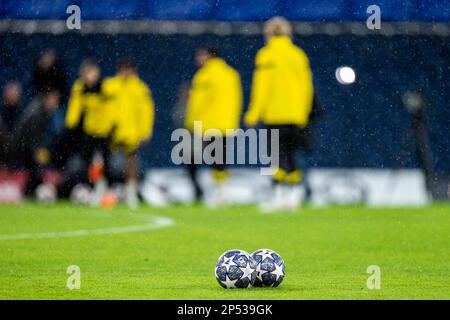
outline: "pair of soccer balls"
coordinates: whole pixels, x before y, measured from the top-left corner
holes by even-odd
[[[250,254],[242,250],[235,249],[226,252],[220,256],[215,268],[215,275],[218,282],[223,288],[247,288],[251,286],[258,287],[276,287],[280,285],[285,276],[285,265],[283,260],[279,254],[269,249],[260,249]]]

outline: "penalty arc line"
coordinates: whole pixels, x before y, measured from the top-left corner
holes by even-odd
[[[5,240],[41,239],[62,238],[84,237],[88,236],[109,235],[116,234],[133,233],[152,230],[156,230],[174,225],[175,221],[171,218],[154,216],[141,216],[143,219],[148,220],[148,223],[139,225],[133,225],[118,227],[101,228],[97,229],[87,230],[85,229],[55,232],[29,233],[25,233],[6,235],[0,235],[0,241]]]

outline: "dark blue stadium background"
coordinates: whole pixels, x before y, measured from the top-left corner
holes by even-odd
[[[66,19],[66,8],[72,4],[79,5],[83,12],[83,19],[112,19],[116,20],[127,19],[192,20],[254,21],[265,20],[275,15],[282,15],[291,20],[304,21],[365,21],[367,17],[366,9],[370,5],[376,4],[381,7],[384,20],[405,21],[417,20],[424,21],[448,21],[450,13],[449,0],[288,0],[255,0],[251,1],[239,0],[88,0],[1,0],[0,17],[13,18],[40,19],[57,18]]]
[[[332,167],[380,167],[385,168],[414,167],[418,165],[410,129],[410,117],[402,104],[401,97],[407,90],[419,90],[430,101],[429,124],[435,166],[439,171],[450,172],[450,37],[399,35],[387,37],[379,35],[359,36],[349,34],[336,36],[316,35],[294,38],[310,57],[316,91],[325,112],[315,131],[315,144],[307,159],[308,166]],[[138,61],[143,79],[151,85],[157,108],[155,135],[151,145],[142,151],[143,166],[170,166],[170,134],[172,130],[171,110],[176,100],[179,86],[190,79],[195,69],[193,65],[193,52],[201,45],[218,46],[227,60],[241,72],[247,106],[255,53],[263,44],[262,36],[221,36],[209,34],[198,36],[129,35],[81,34],[72,32],[60,35],[38,34],[0,33],[0,85],[11,79],[21,80],[25,88],[29,88],[34,62],[40,51],[48,47],[56,47],[71,81],[75,79],[79,63],[86,57],[93,56],[99,59],[106,75],[113,75],[116,61],[123,57],[133,57]],[[120,1],[116,0],[94,1],[87,0],[75,1],[20,1],[2,0],[0,14],[5,18],[29,18],[33,19],[66,18],[65,9],[69,4],[80,4],[84,19],[118,19],[129,18],[178,19],[263,20],[274,14],[282,14],[294,20],[337,21],[357,20],[362,22],[367,18],[366,9],[371,1],[333,1],[327,0],[305,1],[262,1],[260,6],[250,5],[251,1],[219,0],[181,1],[170,0],[160,1]],[[449,0],[423,1],[373,1],[381,5],[383,17],[389,20],[449,21]],[[342,65],[350,65],[357,72],[357,81],[351,86],[342,86],[335,80],[335,69]]]

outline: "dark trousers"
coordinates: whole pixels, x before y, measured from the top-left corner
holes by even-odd
[[[40,166],[35,160],[35,155],[34,150],[26,150],[20,155],[22,159],[23,165],[28,174],[28,182],[26,186],[25,194],[28,196],[32,196],[35,190],[42,182],[42,171]]]
[[[268,125],[267,127],[273,135],[273,130],[279,130],[279,169],[281,169],[279,174],[274,175],[273,179],[274,183],[277,183],[289,181],[288,183],[293,184],[297,183],[300,178],[300,174],[296,158],[297,152],[306,146],[306,134],[304,129],[298,127],[297,125],[288,124],[286,125]],[[295,173],[298,177],[289,177],[289,175],[294,175]]]
[[[52,164],[57,168],[64,171],[64,182],[58,191],[60,196],[65,197],[69,196],[74,186],[80,183],[90,183],[88,177],[88,170],[96,153],[102,154],[104,164],[104,173],[107,178],[110,178],[110,162],[111,154],[109,146],[109,139],[105,138],[97,138],[87,135],[79,128],[71,130],[67,129],[58,137],[54,143],[51,151],[52,155]],[[83,165],[81,169],[73,170],[73,168],[67,166],[74,155],[78,155],[82,158]]]
[[[71,157],[75,154],[79,154],[86,165],[90,165],[96,153],[99,153],[104,158],[105,172],[107,171],[111,154],[109,146],[109,138],[99,138],[88,135],[77,129],[72,130],[65,130],[56,140],[52,148],[52,156],[53,164],[58,168],[62,169],[65,165],[70,157]]]
[[[203,154],[203,152],[207,146],[209,146],[213,143],[219,139],[222,140],[222,154],[223,158],[221,163],[212,163],[211,168],[216,171],[224,173],[227,168],[226,163],[226,138],[220,137],[212,137],[211,141],[207,141],[202,143],[202,148],[199,150],[194,150],[194,144],[193,137],[191,144],[191,151],[190,160],[186,167],[189,174],[190,179],[194,187],[196,200],[200,200],[203,195],[203,191],[199,183],[197,175],[198,171],[200,165],[194,163],[195,152],[200,152]],[[216,156],[215,149],[211,154],[212,158]]]

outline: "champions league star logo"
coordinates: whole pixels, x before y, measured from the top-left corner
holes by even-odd
[[[240,250],[230,250],[221,255],[216,265],[215,272],[216,278],[220,285],[225,288],[247,288],[253,285],[256,278],[256,265],[254,261],[247,252]]]

